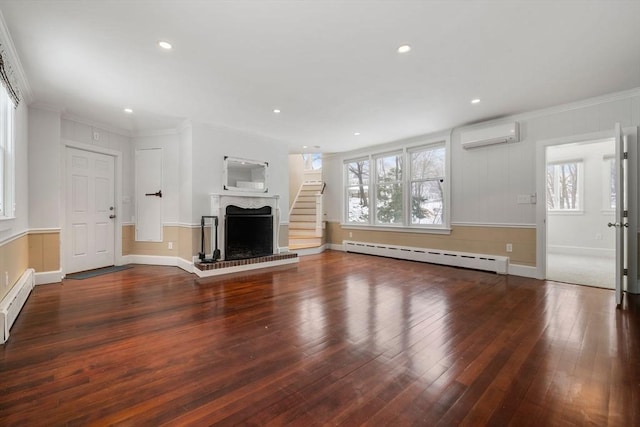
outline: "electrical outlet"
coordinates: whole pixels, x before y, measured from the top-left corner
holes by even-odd
[[[100,139],[100,133],[98,132],[93,132],[93,140],[95,141],[99,141]]]
[[[173,249],[173,242],[168,242],[168,249],[171,250]]]
[[[511,251],[512,253],[513,248],[511,243],[507,243],[506,246],[506,252],[510,253]]]
[[[349,232],[349,238],[352,238],[353,235],[352,232]]]
[[[5,271],[5,287],[8,287],[9,285],[9,275],[7,271]]]

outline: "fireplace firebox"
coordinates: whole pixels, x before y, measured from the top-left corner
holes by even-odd
[[[225,260],[233,260],[254,258],[273,254],[273,217],[271,207],[267,206],[259,208],[243,208],[233,205],[228,205],[225,211]]]

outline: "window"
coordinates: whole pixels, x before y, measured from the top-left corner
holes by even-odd
[[[376,208],[376,224],[403,224],[403,191],[402,162],[403,158],[402,154],[394,154],[385,156],[377,157],[375,162],[376,174],[375,192]]]
[[[443,145],[423,148],[410,152],[411,171],[410,192],[410,208],[411,214],[410,221],[411,225],[443,224],[444,202],[445,158],[445,149]]]
[[[395,152],[371,155],[363,158],[345,161],[345,223],[353,225],[359,225],[442,229],[448,225],[446,176],[447,172],[446,159],[446,142],[439,142],[419,147],[404,148]]]
[[[14,113],[15,109],[14,102],[3,85],[0,85],[0,218],[10,218],[14,216],[13,197],[14,173]]]
[[[581,186],[580,182],[582,173],[582,161],[570,161],[572,162],[553,163],[547,165],[546,181],[547,207],[550,210],[563,211],[577,211],[582,209],[580,197]]]
[[[603,158],[603,186],[604,190],[603,197],[604,203],[603,207],[605,211],[616,210],[617,196],[616,184],[617,174],[615,156],[611,155],[605,155]]]
[[[370,163],[368,159],[346,162],[346,190],[347,222],[352,223],[358,223],[365,224],[369,223],[369,167]]]

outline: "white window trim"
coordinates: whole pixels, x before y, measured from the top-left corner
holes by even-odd
[[[0,109],[0,130],[4,133],[6,125],[6,133],[0,136],[3,140],[0,147],[4,153],[1,160],[3,164],[0,171],[3,175],[2,180],[3,190],[1,194],[3,211],[0,214],[0,222],[10,221],[15,219],[15,111],[16,109],[4,86],[0,85],[0,90],[4,91],[0,96],[3,104]],[[10,123],[4,123],[4,119],[10,114]],[[4,105],[5,100],[10,101]]]
[[[341,227],[345,229],[383,231],[409,232],[431,234],[450,234],[452,230],[451,225],[451,142],[450,134],[444,136],[429,138],[416,143],[382,151],[373,151],[364,155],[344,158],[342,167],[343,177],[343,192],[342,199],[343,203]],[[409,153],[431,147],[444,145],[445,151],[445,169],[443,203],[443,223],[439,225],[432,225],[410,224],[409,201],[406,190],[410,184],[410,169],[407,174],[407,168],[410,161]],[[400,225],[388,224],[374,224],[376,213],[371,206],[375,206],[373,177],[377,178],[373,159],[398,152],[403,152],[403,218],[404,224]],[[348,217],[347,175],[346,164],[362,160],[369,160],[369,181],[368,185],[369,207],[369,223],[356,223],[347,221]]]

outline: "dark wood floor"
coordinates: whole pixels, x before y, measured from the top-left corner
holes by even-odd
[[[368,256],[328,251],[321,255],[303,257],[298,265],[265,272],[254,272],[227,278],[198,279],[174,267],[143,266],[87,280],[65,280],[62,285],[37,286],[13,328],[8,343],[0,348],[0,425],[82,425],[86,424],[163,425],[424,425],[640,425],[640,304],[637,298],[628,298],[624,310],[615,310],[613,291]]]

